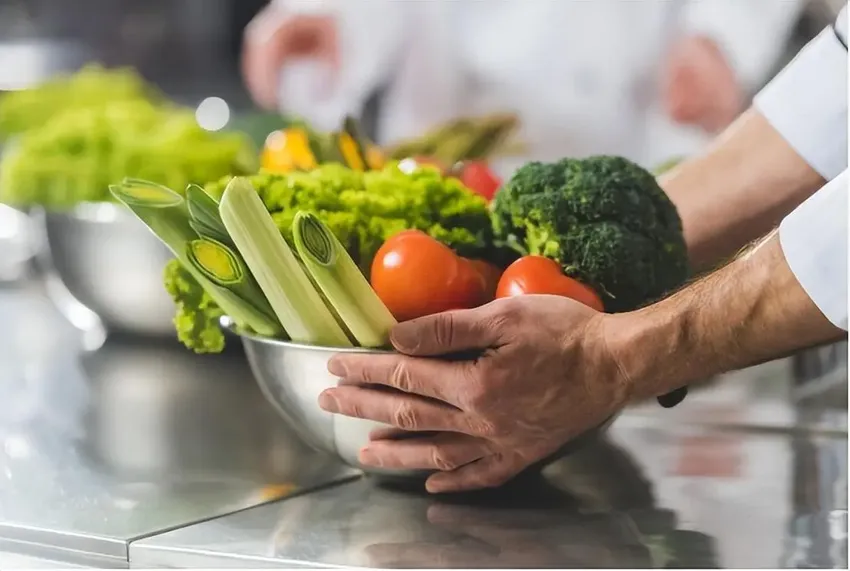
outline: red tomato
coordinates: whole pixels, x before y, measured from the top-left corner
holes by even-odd
[[[571,298],[584,304],[598,311],[604,311],[604,307],[600,298],[593,289],[570,277],[564,275],[558,263],[545,257],[535,256],[526,256],[516,261],[508,267],[502,275],[497,288],[496,298],[501,298],[527,294],[542,294],[557,295]]]
[[[378,251],[371,268],[371,283],[378,296],[400,322],[450,310],[471,308],[479,305],[485,296],[483,279],[471,262],[457,255],[453,250],[421,231],[409,230],[400,233],[387,240]]]
[[[459,177],[463,184],[489,201],[492,200],[501,185],[501,181],[492,171],[485,161],[468,161],[459,165]]]
[[[501,269],[491,263],[480,260],[469,260],[481,276],[484,283],[484,292],[486,297],[482,303],[487,303],[495,298],[496,291],[501,275]]]

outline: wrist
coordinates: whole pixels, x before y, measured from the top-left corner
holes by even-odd
[[[644,400],[671,392],[683,386],[687,380],[679,362],[684,356],[688,340],[692,335],[690,310],[682,304],[671,304],[669,299],[642,309],[626,313],[606,315],[604,330],[609,349],[624,380],[628,400]]]

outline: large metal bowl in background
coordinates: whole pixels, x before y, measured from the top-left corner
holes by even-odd
[[[117,331],[146,336],[161,337],[174,335],[173,318],[174,306],[163,285],[163,268],[172,255],[144,224],[119,205],[108,203],[86,203],[66,212],[39,212],[35,214],[41,221],[45,240],[39,255],[45,273],[50,297],[64,315],[79,328],[84,330],[101,328],[104,337],[107,331]]]
[[[378,469],[361,465],[358,461],[358,451],[368,443],[370,434],[374,429],[390,427],[380,423],[327,413],[318,406],[318,398],[321,392],[337,385],[339,380],[327,371],[328,360],[336,353],[379,353],[378,351],[356,348],[337,349],[304,345],[250,335],[240,334],[253,373],[264,395],[290,427],[309,445],[319,450],[338,456],[342,461],[367,473],[386,478],[423,479],[429,472],[418,471]],[[573,440],[537,468],[567,453],[606,432],[615,416],[602,425]],[[399,437],[416,438],[415,434],[409,433]]]

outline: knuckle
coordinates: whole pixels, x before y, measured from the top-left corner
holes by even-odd
[[[500,429],[495,423],[486,418],[474,417],[469,420],[469,428],[472,433],[486,439],[490,439],[500,435]]]
[[[455,331],[454,318],[453,313],[449,312],[438,316],[433,320],[432,333],[436,346],[441,347],[449,347],[453,346]]]
[[[403,360],[399,360],[391,369],[388,381],[390,385],[406,392],[411,392],[413,389],[413,381],[410,373],[410,369]]]
[[[493,317],[494,325],[500,327],[513,326],[522,319],[523,313],[523,305],[520,297],[513,297],[504,299],[504,302],[500,304],[499,309]]]
[[[401,403],[396,408],[392,416],[392,423],[399,428],[406,430],[417,430],[419,423],[418,416],[409,403]]]
[[[432,466],[441,471],[452,471],[458,467],[458,463],[445,452],[437,447],[433,447],[430,453]]]

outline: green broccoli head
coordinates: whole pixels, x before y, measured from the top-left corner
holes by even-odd
[[[650,173],[622,157],[596,156],[584,159],[565,159],[552,163],[532,162],[520,168],[495,198],[493,208],[493,228],[498,241],[512,246],[523,254],[541,255],[557,260],[566,273],[592,286],[602,294],[608,311],[627,311],[660,297],[682,284],[688,276],[687,252],[680,219],[675,207]]]

